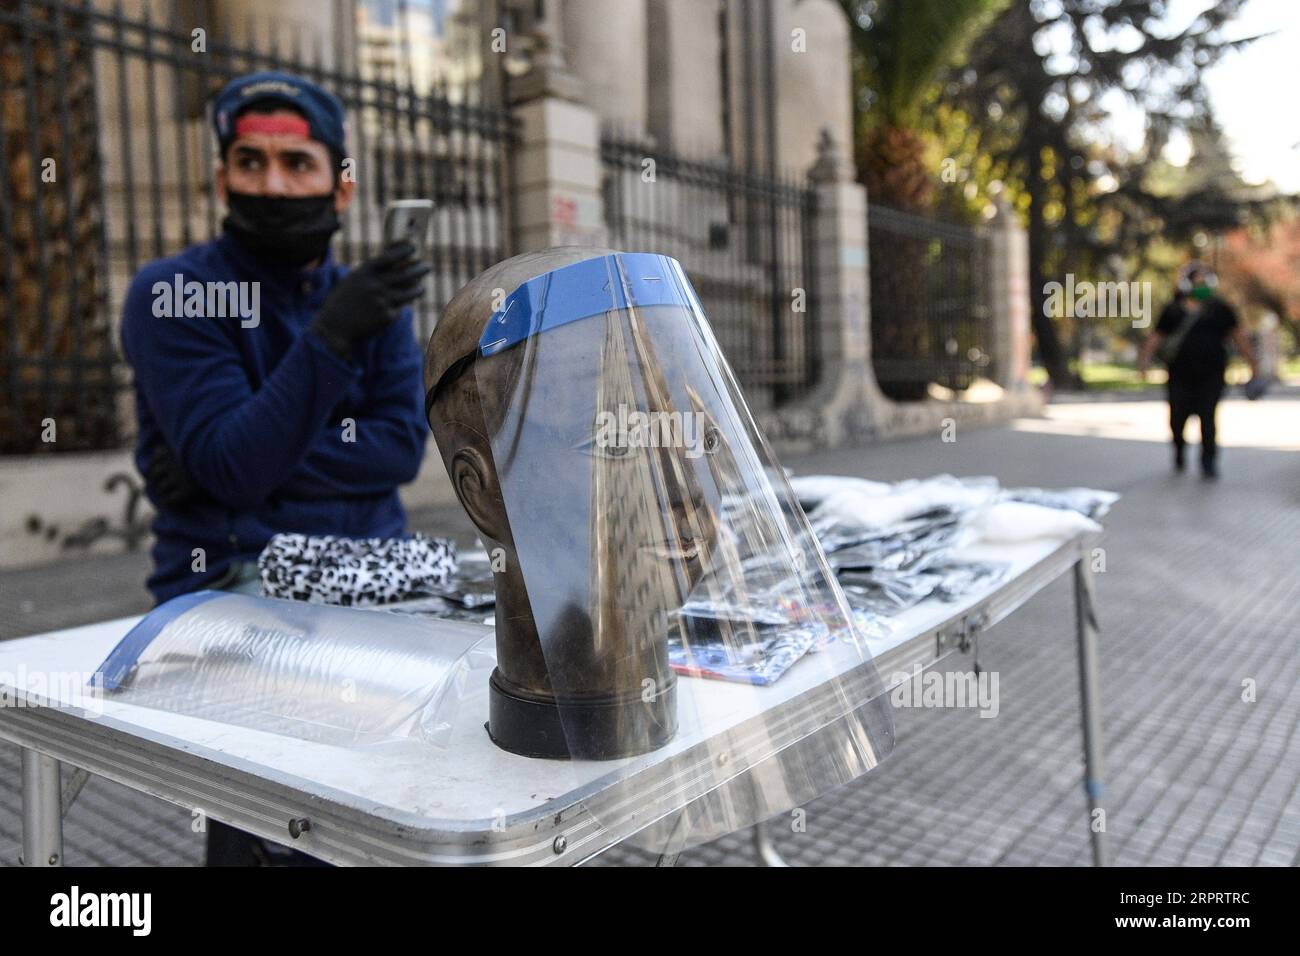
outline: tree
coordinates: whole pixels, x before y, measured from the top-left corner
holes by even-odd
[[[872,198],[906,210],[928,209],[935,189],[936,171],[925,159],[928,126],[921,114],[921,106],[945,71],[993,13],[1007,4],[1006,0],[841,0],[850,23],[854,57],[855,88],[858,92],[855,125],[855,149],[859,175]]]
[[[1154,232],[1169,240],[1239,224],[1246,213],[1232,183],[1216,178],[1196,191],[1170,195],[1153,190],[1146,174],[1161,155],[1175,131],[1212,137],[1215,129],[1201,74],[1227,51],[1251,41],[1226,39],[1223,27],[1236,16],[1244,0],[1217,0],[1181,29],[1169,26],[1169,0],[1018,0],[995,18],[971,45],[965,67],[956,73],[948,91],[981,132],[980,145],[1003,167],[1029,224],[1031,316],[1039,353],[1054,385],[1077,386],[1054,324],[1044,308],[1045,282],[1070,268],[1093,267],[1102,255],[1131,245]],[[1142,114],[1146,139],[1136,154],[1108,141],[1109,96],[1119,95]]]
[[[930,209],[940,175],[939,162],[926,159],[936,140],[924,107],[933,97],[944,71],[1004,0],[842,0],[851,25],[856,86],[855,147],[858,172],[872,202],[916,213]],[[878,382],[884,392],[897,400],[924,399],[930,378],[943,378],[938,359],[947,346],[928,320],[931,281],[924,264],[935,254],[932,234],[914,229],[892,230],[883,242],[878,217],[873,217],[871,271],[876,307],[872,324],[872,346]],[[953,388],[957,381],[941,382]]]
[[[1222,282],[1244,305],[1274,313],[1290,334],[1293,348],[1300,348],[1300,218],[1291,215],[1263,229],[1239,229],[1225,237],[1219,253],[1218,271]]]

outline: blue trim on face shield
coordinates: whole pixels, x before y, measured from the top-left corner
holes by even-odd
[[[493,314],[480,337],[479,351],[482,356],[493,355],[549,329],[611,311],[640,307],[674,305],[686,308],[698,308],[698,300],[680,264],[671,257],[646,252],[600,256],[556,269],[526,281],[507,296],[501,309]]]
[[[223,592],[207,590],[201,590],[180,595],[154,608],[129,631],[111,651],[92,678],[91,684],[100,679],[103,690],[116,691],[126,679],[140,656],[165,627],[181,615],[210,600],[222,596]]]

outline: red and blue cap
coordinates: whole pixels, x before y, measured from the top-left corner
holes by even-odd
[[[213,123],[220,150],[222,154],[238,136],[251,132],[287,132],[298,133],[325,145],[337,156],[343,156],[345,134],[343,106],[339,99],[318,85],[296,75],[281,71],[264,71],[238,77],[224,87],[214,99]],[[286,119],[246,114],[250,107],[267,104],[281,104],[301,114],[301,118]]]

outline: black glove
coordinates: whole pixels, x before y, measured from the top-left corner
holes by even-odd
[[[146,489],[157,505],[171,509],[178,509],[208,498],[207,494],[192,480],[166,443],[158,443],[145,468]]]
[[[428,264],[414,260],[416,247],[407,241],[388,246],[380,255],[355,268],[333,288],[310,327],[335,354],[346,360],[350,358],[357,344],[383,331],[399,317],[402,308],[420,296],[424,278],[432,270]]]

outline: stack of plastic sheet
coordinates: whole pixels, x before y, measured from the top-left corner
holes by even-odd
[[[964,546],[979,543],[1004,543],[1047,537],[1065,537],[1082,530],[1100,530],[1095,519],[1102,517],[1119,496],[1111,492],[1082,488],[1047,490],[1037,488],[1001,489],[994,477],[955,478],[949,475],[889,484],[856,478],[819,475],[793,478],[791,483],[852,607],[870,615],[893,616],[929,598],[951,601],[993,585],[1005,575],[1007,567],[996,562],[961,559],[953,554]]]
[[[424,622],[405,615],[202,590],[173,599],[150,612],[112,650],[97,672],[104,690],[113,700],[336,746],[368,746],[412,738],[437,746],[447,745],[466,691],[478,688],[480,681],[470,679],[470,671],[486,671],[495,659],[491,633],[452,621]]]
[[[817,475],[791,478],[791,485],[854,613],[856,628],[869,639],[888,635],[890,618],[930,598],[949,602],[994,586],[1007,573],[1004,563],[960,558],[960,549],[972,544],[1011,542],[1047,537],[1066,537],[1081,530],[1099,530],[1094,520],[1104,515],[1119,495],[1087,488],[1052,490],[1036,488],[1002,489],[996,479],[986,476],[961,478],[945,475],[890,484],[853,477]],[[746,573],[746,594],[735,594],[706,577],[676,613],[689,624],[690,641],[670,640],[670,662],[679,673],[761,684],[774,682],[805,654],[823,647],[834,637],[800,625],[801,615],[783,602],[784,591],[775,580],[767,595],[761,591],[762,574]],[[493,583],[487,555],[479,550],[463,557],[459,568],[433,597],[405,605],[403,609],[430,616],[492,623]],[[709,636],[727,633],[725,622],[739,615],[751,624],[745,645]]]
[[[124,701],[326,743],[362,746],[411,737],[442,746],[455,719],[471,671],[488,672],[495,658],[491,635],[455,622],[493,623],[495,594],[490,557],[481,550],[466,554],[446,580],[426,583],[427,596],[397,605],[398,615],[206,592],[181,597],[153,611],[116,647],[102,667],[107,692]],[[795,478],[791,483],[852,611],[854,629],[868,639],[888,635],[891,617],[930,598],[949,602],[990,588],[1006,574],[1006,565],[961,557],[965,546],[1068,536],[1091,530],[1119,496],[1091,489],[1000,489],[995,479],[941,477],[890,484],[830,476]],[[799,660],[847,637],[819,624],[821,607],[802,605],[786,581],[789,569],[757,555],[745,560],[742,574],[705,573],[674,615],[680,624],[669,643],[669,662],[678,673],[762,685],[776,682]],[[407,614],[445,619],[436,633],[412,620]]]

